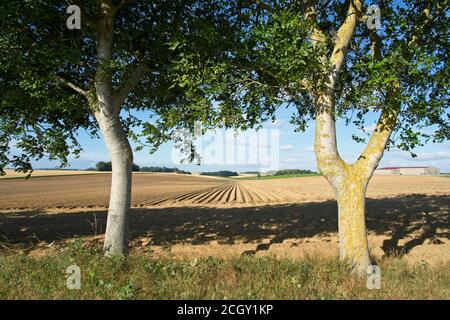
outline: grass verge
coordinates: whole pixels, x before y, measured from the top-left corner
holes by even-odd
[[[77,241],[56,255],[36,258],[23,254],[0,254],[0,299],[439,299],[450,299],[450,264],[432,268],[425,265],[410,267],[397,258],[384,259],[379,264],[382,274],[382,287],[379,291],[366,289],[366,280],[350,275],[347,266],[337,260],[317,257],[310,257],[300,261],[270,258],[247,257],[231,260],[222,260],[213,258],[185,261],[178,261],[167,258],[157,260],[149,256],[132,256],[125,258],[103,258],[99,247],[84,248],[83,243]],[[66,268],[75,263],[81,270],[81,290],[69,290],[66,286]]]

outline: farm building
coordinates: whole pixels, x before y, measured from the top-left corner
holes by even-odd
[[[440,169],[435,167],[423,166],[425,167],[389,167],[379,168],[375,170],[374,174],[379,175],[416,175],[414,176],[423,175],[439,175],[440,173]]]

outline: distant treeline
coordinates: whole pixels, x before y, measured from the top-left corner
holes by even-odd
[[[309,170],[297,169],[288,169],[284,170],[280,170],[273,174],[276,176],[284,175],[301,174],[317,174],[317,172]]]
[[[191,172],[178,169],[179,168],[157,167],[153,166],[151,167],[143,167],[141,168],[141,172],[173,172],[181,174],[191,174]]]
[[[229,177],[234,176],[238,176],[238,174],[237,172],[229,171],[219,171],[215,172],[203,172],[199,175],[212,176]]]
[[[179,168],[157,167],[141,167],[133,163],[132,170],[134,172],[173,172],[181,174],[191,174],[190,172],[178,169]],[[87,171],[112,171],[112,167],[111,162],[103,162],[101,161],[96,164],[95,168],[89,168],[85,170]]]
[[[95,168],[90,168],[86,170],[88,171],[101,171],[105,172],[112,171],[112,166],[111,162],[105,162],[101,161],[97,163]],[[134,172],[138,172],[141,171],[141,167],[133,163],[132,167],[132,171]]]

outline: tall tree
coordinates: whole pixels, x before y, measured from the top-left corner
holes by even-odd
[[[360,0],[330,1],[320,0],[292,1],[251,0],[229,2],[228,20],[233,22],[234,35],[222,44],[225,54],[217,60],[203,59],[210,65],[219,66],[213,71],[191,60],[180,60],[180,78],[195,66],[208,84],[203,86],[218,94],[214,96],[219,107],[227,110],[239,122],[250,125],[272,117],[279,106],[292,106],[295,111],[292,121],[300,131],[304,130],[311,119],[315,119],[315,153],[319,170],[334,190],[338,204],[340,257],[352,263],[356,272],[364,273],[370,264],[365,219],[365,198],[367,186],[383,155],[385,149],[395,147],[408,151],[428,141],[441,142],[450,137],[449,89],[449,14],[448,1],[381,1],[364,2]],[[339,156],[335,120],[341,118],[360,129],[364,129],[367,114],[378,115],[378,120],[364,150],[354,163],[347,163]],[[364,143],[366,137],[355,134],[353,139]],[[197,82],[192,78],[192,90],[198,90]],[[379,24],[376,15],[380,13]]]
[[[77,140],[78,130],[86,130],[94,137],[100,132],[108,149],[112,164],[112,181],[104,248],[106,255],[120,255],[127,251],[128,214],[131,198],[133,152],[128,138],[132,138],[154,149],[169,138],[171,130],[178,128],[193,128],[195,120],[212,124],[219,117],[202,96],[183,91],[183,85],[173,79],[172,61],[189,53],[189,45],[179,49],[177,43],[181,40],[212,48],[208,43],[209,36],[207,32],[216,22],[213,14],[217,1],[169,0],[150,1],[142,0],[98,0],[76,1],[39,0],[1,2],[0,73],[1,116],[0,121],[0,173],[4,173],[3,168],[9,164],[21,171],[28,172],[32,171],[31,160],[47,156],[51,159],[59,159],[65,165],[71,152],[78,156],[81,148]],[[68,29],[66,22],[69,16],[66,11],[69,5],[79,5],[81,16],[81,29]],[[143,121],[132,115],[133,110],[148,110],[154,121]],[[200,36],[205,41],[197,41]]]

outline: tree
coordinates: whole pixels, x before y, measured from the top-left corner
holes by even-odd
[[[101,161],[96,164],[96,170],[99,171],[112,171],[112,167],[111,162],[105,162]]]
[[[211,176],[230,177],[234,176],[238,176],[240,175],[236,172],[225,170],[221,171],[213,172],[204,172],[200,173],[200,175]]]
[[[81,13],[81,29],[69,30],[66,26],[68,2],[55,0],[1,2],[0,69],[1,116],[0,123],[0,174],[5,166],[10,165],[23,172],[32,172],[31,160],[48,156],[51,160],[59,159],[62,165],[66,165],[70,154],[80,155],[81,147],[77,140],[78,130],[86,130],[94,137],[100,132],[106,144],[112,162],[112,181],[104,248],[106,255],[120,255],[127,252],[128,215],[131,199],[133,153],[129,138],[149,147],[153,150],[171,137],[171,130],[179,128],[192,128],[198,119],[206,124],[216,121],[215,110],[205,107],[204,98],[194,93],[186,94],[182,85],[175,81],[172,62],[174,57],[189,54],[190,46],[177,49],[177,42],[181,40],[209,47],[207,29],[215,24],[214,16],[215,2],[185,0],[165,1],[123,0],[119,1],[107,0],[70,1],[74,5],[79,5]],[[149,110],[154,121],[143,121],[132,115],[133,110]]]
[[[141,170],[141,169],[139,165],[133,163],[132,166],[132,172],[140,172]]]
[[[229,111],[229,115],[247,127],[273,117],[279,106],[294,106],[292,122],[303,132],[311,118],[315,120],[315,141],[314,146],[318,169],[334,190],[338,204],[340,257],[352,264],[356,272],[364,274],[370,263],[365,221],[365,197],[367,186],[386,149],[395,147],[412,152],[413,148],[428,141],[441,142],[450,137],[449,95],[448,88],[449,70],[448,1],[373,1],[378,7],[371,7],[359,0],[337,1],[250,1],[236,1],[229,9],[229,20],[233,21],[234,33],[223,46],[224,55],[217,60],[206,60],[205,65],[197,64],[192,61],[180,61],[180,78],[195,66],[207,84],[202,86],[213,92],[218,106]],[[367,114],[378,115],[378,120],[364,150],[354,163],[346,163],[339,154],[336,136],[335,119],[340,118],[364,131]],[[371,14],[378,12],[373,9],[380,8],[381,18],[379,26]],[[365,138],[355,134],[353,138],[359,142],[366,142]],[[191,90],[198,90],[197,81],[193,78]],[[219,66],[212,73],[206,65]]]
[[[101,161],[96,164],[96,171],[112,171],[112,163],[110,162],[105,162]],[[133,163],[132,166],[132,172],[137,172],[141,171],[141,167]]]

